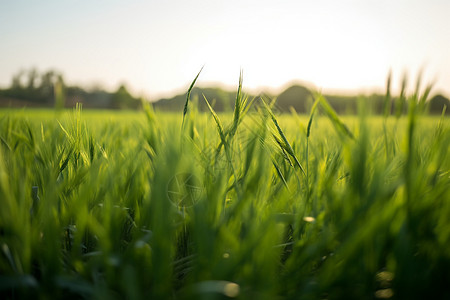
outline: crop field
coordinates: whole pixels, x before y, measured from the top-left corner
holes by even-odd
[[[142,112],[83,111],[81,107],[71,111],[33,110],[1,110],[0,118],[0,298],[5,299],[41,298],[46,299],[313,299],[450,299],[450,123],[448,117],[426,115],[425,93],[399,97],[409,109],[406,115],[387,112],[384,116],[372,116],[362,100],[358,116],[338,116],[323,97],[317,95],[309,115],[280,115],[274,112],[272,99],[246,99],[238,88],[234,114],[199,113],[191,102],[186,102],[186,110],[179,114],[155,112],[148,104]]]

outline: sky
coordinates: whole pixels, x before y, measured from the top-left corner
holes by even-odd
[[[320,91],[339,93],[361,93],[384,92],[388,74],[392,71],[394,93],[399,87],[405,73],[412,87],[420,73],[423,84],[434,83],[434,92],[450,96],[450,0],[320,0],[312,1],[188,0],[145,1],[141,0],[115,1],[70,0],[64,1],[1,0],[0,5],[0,87],[8,87],[14,74],[34,67],[41,71],[56,69],[64,75],[66,83],[91,88],[97,85],[112,91],[123,83],[135,94],[154,100],[185,91],[203,65],[204,67],[198,81],[199,86],[218,85],[236,89],[241,69],[244,74],[244,88],[251,92],[263,90],[278,91],[293,82],[300,82]]]

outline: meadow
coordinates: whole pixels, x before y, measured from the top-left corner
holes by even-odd
[[[40,298],[45,299],[144,299],[450,299],[450,264],[450,125],[448,117],[429,116],[425,113],[427,92],[396,98],[409,108],[407,116],[386,111],[385,116],[372,116],[362,100],[358,116],[338,116],[323,97],[317,94],[309,115],[279,115],[274,112],[272,99],[247,99],[239,86],[233,114],[199,113],[192,102],[187,101],[185,111],[179,114],[156,112],[148,105],[140,112],[83,111],[81,107],[71,111],[35,110],[1,110],[0,115],[0,294],[2,299]]]

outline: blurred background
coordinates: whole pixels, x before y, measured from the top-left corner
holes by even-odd
[[[278,95],[292,86],[301,86],[339,96],[362,94],[384,94],[388,74],[392,70],[392,88],[394,93],[399,91],[403,78],[407,76],[410,89],[414,88],[417,78],[421,73],[423,86],[433,82],[433,95],[450,96],[450,27],[448,21],[450,2],[445,0],[349,1],[320,0],[316,1],[253,1],[247,0],[173,1],[87,1],[83,0],[55,1],[0,1],[0,77],[1,101],[3,106],[50,104],[49,95],[53,95],[55,86],[62,86],[68,96],[66,106],[78,101],[94,107],[134,108],[142,98],[154,102],[164,98],[171,98],[184,93],[202,66],[204,66],[197,85],[206,88],[218,88],[225,91],[236,89],[240,70],[244,71],[244,87],[247,92],[257,94],[263,91],[272,95]]]

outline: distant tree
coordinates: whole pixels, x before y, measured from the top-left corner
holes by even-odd
[[[62,77],[63,76],[58,76],[57,80],[56,81],[53,86],[54,96],[54,106],[56,110],[60,110],[64,108],[65,106],[65,92],[64,83]]]
[[[297,85],[293,85],[281,93],[277,98],[276,106],[280,110],[284,112],[289,112],[291,106],[299,113],[305,113],[307,110],[308,99],[312,96],[310,90],[303,86]]]
[[[28,76],[27,87],[29,91],[33,91],[36,87],[36,81],[38,78],[38,70],[37,72],[36,68],[31,68],[28,72]]]
[[[53,92],[53,88],[56,82],[56,77],[57,77],[54,71],[50,70],[42,74],[40,82],[39,93],[42,97],[47,98],[52,96]]]
[[[117,91],[112,95],[112,108],[119,109],[136,109],[140,107],[140,100],[133,97],[128,91],[125,85],[121,84]]]
[[[11,89],[17,90],[23,88],[22,82],[22,78],[24,73],[23,70],[22,70],[17,73],[18,74],[13,75],[11,86]]]
[[[64,86],[64,81],[62,75],[53,70],[50,70],[41,74],[37,71],[36,67],[29,70],[20,70],[17,74],[13,75],[10,88],[3,91],[3,95],[11,98],[29,101],[38,104],[46,106],[51,105],[54,101],[54,87],[57,83]]]
[[[442,95],[435,95],[429,102],[429,112],[432,114],[441,114],[444,108],[444,106],[447,106],[446,111],[446,115],[450,115],[450,100]]]

